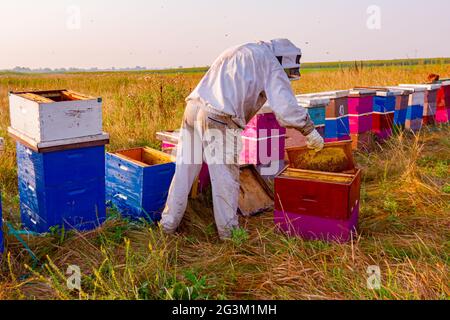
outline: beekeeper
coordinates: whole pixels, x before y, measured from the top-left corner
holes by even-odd
[[[250,43],[228,49],[218,57],[195,89],[188,97],[178,145],[176,169],[160,224],[166,233],[174,233],[179,225],[185,212],[190,191],[193,184],[201,169],[203,160],[208,164],[212,187],[214,214],[219,236],[223,239],[230,238],[232,229],[238,227],[238,218],[237,214],[239,190],[239,156],[241,148],[240,132],[267,101],[282,126],[297,129],[306,137],[307,145],[310,149],[321,150],[324,144],[323,139],[316,130],[306,110],[298,105],[289,81],[300,79],[300,68],[301,50],[287,39],[277,39],[269,42]]]

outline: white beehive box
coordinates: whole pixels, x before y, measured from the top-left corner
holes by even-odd
[[[85,137],[95,137],[103,135],[102,128],[102,102],[101,98],[96,98],[73,92],[69,90],[56,90],[54,91],[14,92],[9,93],[10,112],[11,126],[10,131],[14,132],[27,140],[32,140],[35,144],[44,143],[48,143],[73,139],[79,140]]]
[[[413,92],[410,96],[409,101],[409,105],[413,106],[414,105],[419,105],[424,106],[425,102],[425,96],[427,89],[424,87],[416,87],[418,86],[412,87],[411,85],[407,84],[399,84],[400,87],[408,89],[413,90]]]

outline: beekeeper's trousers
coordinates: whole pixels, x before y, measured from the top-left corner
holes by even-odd
[[[188,197],[193,183],[200,172],[204,160],[208,166],[212,188],[214,215],[219,235],[222,239],[231,237],[231,229],[238,227],[238,219],[237,214],[239,190],[239,156],[242,145],[239,127],[232,121],[231,117],[208,109],[198,103],[188,102],[184,116],[177,150],[175,174],[170,187],[167,201],[160,224],[165,232],[174,233],[182,220],[187,206]]]

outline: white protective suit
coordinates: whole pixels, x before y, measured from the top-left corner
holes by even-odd
[[[203,159],[208,165],[211,179],[215,220],[220,238],[229,238],[232,228],[239,227],[237,214],[239,190],[239,176],[240,132],[264,104],[267,100],[279,122],[282,126],[296,128],[306,136],[314,132],[314,126],[306,110],[299,106],[292,90],[289,79],[284,69],[300,68],[301,50],[284,38],[267,42],[251,43],[229,49],[219,56],[195,89],[188,97],[178,146],[176,171],[170,188],[167,202],[160,223],[165,232],[170,233],[175,232],[185,212],[189,193],[193,183],[200,171]],[[206,133],[212,129],[224,132],[228,129],[234,129],[233,134],[226,134],[222,145],[218,146],[221,142],[211,141]],[[227,162],[222,164],[214,162],[214,151],[216,147],[224,151]],[[201,143],[199,147],[193,148],[192,137]],[[227,147],[230,141],[238,142],[231,148]],[[192,149],[197,161],[185,160],[192,159]]]

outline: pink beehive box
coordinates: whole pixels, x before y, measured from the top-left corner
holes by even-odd
[[[373,112],[373,98],[376,94],[376,90],[372,89],[354,89],[350,91],[348,101],[348,111],[349,115],[353,115],[364,114]]]
[[[267,164],[273,161],[279,161],[284,160],[284,154],[286,135],[286,128],[279,125],[275,115],[271,112],[260,112],[251,119],[242,133],[242,150],[240,156],[240,164],[255,164],[253,165]]]
[[[286,135],[271,136],[267,137],[257,138],[242,136],[242,150],[240,156],[240,164],[255,164],[253,165],[267,164],[273,161],[279,161],[284,160],[285,152],[285,143]]]
[[[450,117],[450,80],[445,80],[438,82],[441,84],[441,88],[438,90],[437,99],[436,122],[442,124],[442,123],[446,123],[449,121]]]
[[[157,132],[156,135],[157,139],[161,141],[161,148],[163,152],[176,156],[176,151],[179,139],[180,132],[177,129],[172,131],[167,131]],[[204,191],[209,186],[210,180],[209,172],[207,164],[203,163],[198,179],[198,188],[200,193]]]

